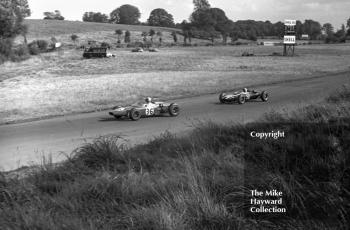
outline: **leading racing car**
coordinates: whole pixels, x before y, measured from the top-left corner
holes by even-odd
[[[243,104],[247,101],[256,99],[260,98],[263,102],[267,102],[269,98],[269,94],[265,91],[258,92],[258,91],[253,90],[249,90],[246,88],[245,87],[242,91],[238,91],[231,93],[221,93],[219,97],[219,101],[222,103],[231,103],[238,102],[239,104]]]
[[[109,112],[109,115],[113,116],[118,119],[125,117],[135,121],[139,120],[142,117],[146,117],[159,116],[165,114],[169,114],[169,115],[174,117],[179,115],[180,110],[179,105],[175,103],[154,102],[153,103],[152,98],[147,98],[145,99],[146,103],[138,103],[133,105],[127,106],[120,106],[116,107],[113,111]]]

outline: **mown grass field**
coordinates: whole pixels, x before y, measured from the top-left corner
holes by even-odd
[[[56,165],[47,162],[24,177],[17,178],[15,174],[0,174],[0,229],[80,229],[84,230],[105,229],[206,230],[223,229],[227,230],[240,229],[347,229],[350,222],[350,161],[349,157],[350,143],[350,88],[345,88],[330,97],[320,105],[311,105],[298,110],[281,113],[272,112],[267,114],[257,122],[241,125],[234,124],[218,125],[212,123],[198,124],[197,128],[188,136],[180,137],[167,133],[144,145],[128,148],[119,142],[118,137],[108,136],[100,138],[79,148],[64,164]],[[288,213],[249,214],[249,192],[254,189],[263,191],[275,189],[283,193],[283,204]],[[286,132],[286,137],[279,140],[257,140],[250,137],[250,131],[269,131],[280,130]]]
[[[269,56],[275,52],[281,52],[282,47],[244,46],[186,47],[163,48],[157,53],[131,53],[129,49],[111,50],[116,54],[116,58],[83,60],[81,51],[73,49],[39,55],[20,63],[6,63],[0,66],[1,71],[0,82],[0,123],[11,122],[26,119],[88,111],[95,111],[112,107],[117,104],[132,103],[142,99],[146,96],[168,99],[212,93],[240,87],[319,76],[336,72],[350,70],[350,47],[347,43],[343,45],[328,45],[297,46],[297,52],[298,56],[290,58],[274,56]],[[257,56],[251,57],[240,57],[244,51],[254,52]]]

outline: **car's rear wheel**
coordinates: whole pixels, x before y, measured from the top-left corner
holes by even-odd
[[[246,97],[242,95],[239,95],[238,98],[238,103],[240,104],[244,104],[246,101]]]
[[[172,116],[178,116],[180,111],[180,110],[179,106],[175,104],[171,104],[169,107],[169,114]]]
[[[225,102],[224,98],[226,94],[224,93],[222,93],[219,95],[219,99],[220,103],[225,103]]]
[[[264,102],[268,101],[268,98],[269,96],[267,92],[263,91],[261,94],[261,96],[260,96],[262,101]]]
[[[132,109],[130,112],[129,116],[131,120],[136,121],[140,119],[141,117],[141,112],[135,109]]]

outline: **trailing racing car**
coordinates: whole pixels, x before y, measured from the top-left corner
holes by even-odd
[[[259,98],[264,102],[268,101],[269,96],[267,92],[265,91],[258,92],[258,91],[253,90],[249,90],[246,88],[245,88],[241,91],[239,91],[231,93],[221,93],[219,97],[220,102],[223,103],[234,103],[236,102],[240,104],[244,104],[247,101],[257,99]]]
[[[138,103],[133,105],[127,106],[120,106],[116,107],[113,111],[109,112],[109,115],[113,116],[117,119],[124,118],[122,117],[129,118],[135,121],[139,120],[142,117],[146,117],[159,116],[165,114],[169,114],[170,116],[175,117],[179,115],[180,109],[177,103],[152,102],[152,98],[147,98],[145,99],[146,103]]]

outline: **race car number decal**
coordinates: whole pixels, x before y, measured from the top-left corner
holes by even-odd
[[[146,116],[150,116],[154,115],[154,110],[152,107],[151,109],[147,108],[146,111]]]

